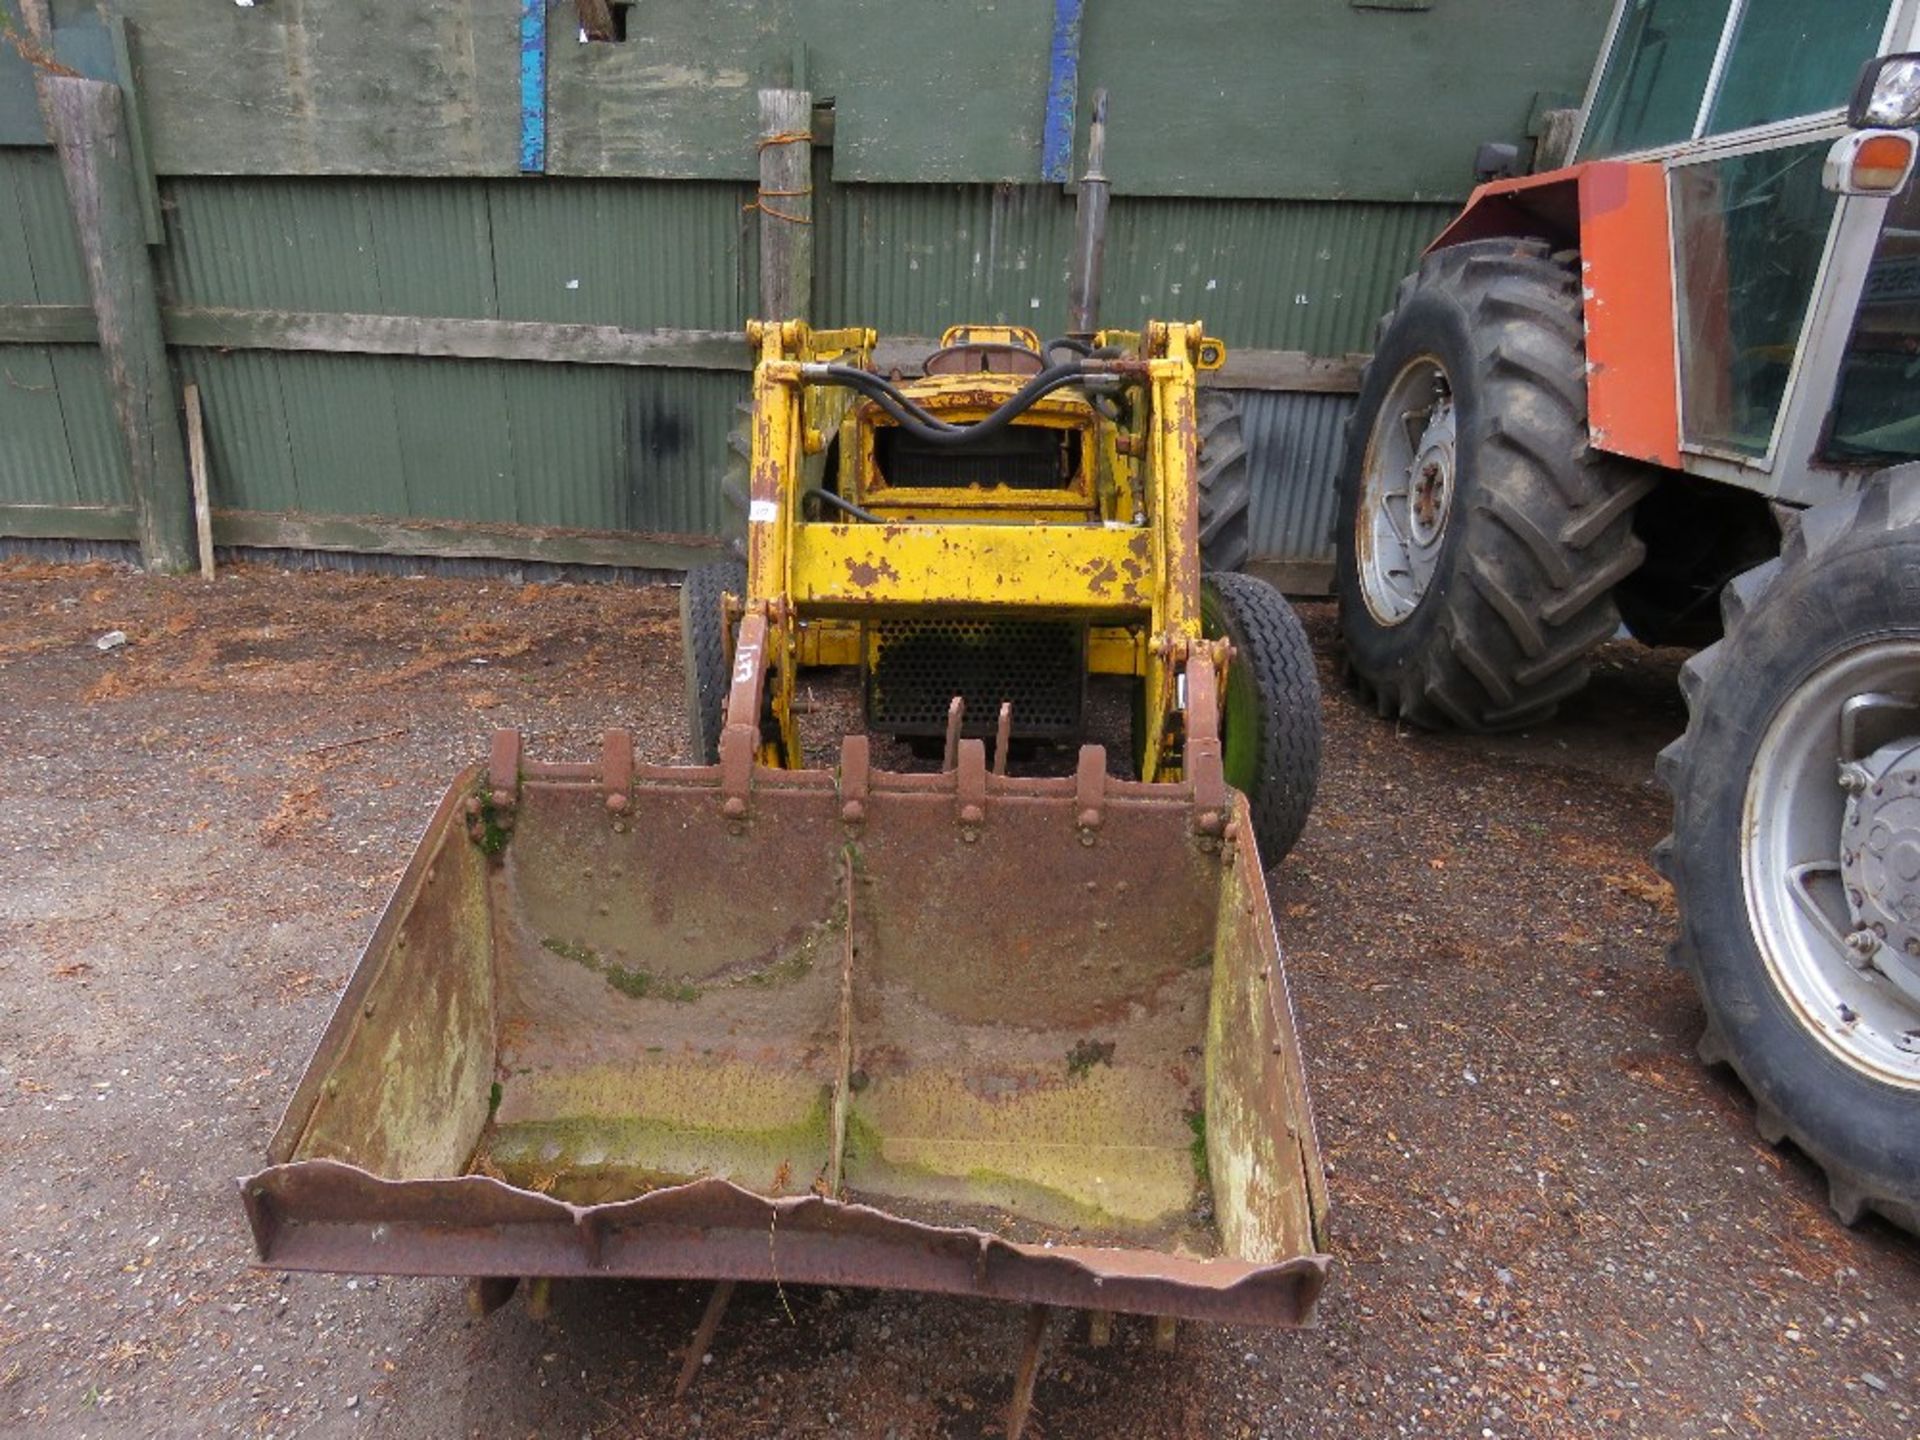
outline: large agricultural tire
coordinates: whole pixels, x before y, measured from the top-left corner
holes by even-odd
[[[1866,490],[1808,511],[1778,557],[1732,581],[1723,595],[1724,639],[1690,659],[1681,673],[1689,727],[1661,756],[1657,774],[1674,799],[1674,830],[1655,858],[1674,886],[1681,922],[1675,957],[1697,983],[1707,1015],[1701,1057],[1732,1066],[1754,1098],[1758,1130],[1772,1144],[1789,1138],[1824,1169],[1835,1214],[1850,1225],[1870,1209],[1920,1234],[1920,931],[1920,691],[1920,465],[1885,474]]]
[[[694,764],[717,764],[730,676],[728,657],[729,647],[722,609],[723,595],[745,596],[747,577],[745,561],[723,560],[689,568],[682,579],[680,602],[688,752]]]
[[[1582,307],[1577,274],[1537,241],[1491,239],[1435,251],[1400,286],[1393,309],[1382,319],[1349,427],[1339,482],[1336,589],[1349,669],[1380,712],[1427,727],[1490,731],[1536,723],[1585,684],[1588,654],[1619,628],[1612,590],[1642,562],[1644,547],[1631,531],[1632,506],[1652,483],[1648,471],[1589,448]]]
[[[1210,387],[1200,389],[1196,397],[1198,528],[1203,571],[1228,572],[1242,570],[1250,555],[1252,486],[1239,399],[1231,392]]]
[[[1320,770],[1322,735],[1319,686],[1312,651],[1298,617],[1279,591],[1253,576],[1223,573],[1208,576],[1202,587],[1202,623],[1207,636],[1228,638],[1234,650],[1220,704],[1225,779],[1247,796],[1259,852],[1266,868],[1276,865],[1295,845],[1310,813]]]

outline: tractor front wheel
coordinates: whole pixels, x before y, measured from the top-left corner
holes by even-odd
[[[1226,781],[1247,796],[1262,863],[1269,868],[1278,863],[1298,840],[1311,809],[1319,773],[1322,735],[1319,686],[1311,649],[1298,617],[1281,594],[1261,579],[1241,574],[1212,574],[1202,584],[1203,629],[1209,637],[1225,637],[1235,650],[1221,697],[1221,737]]]
[[[721,603],[725,594],[745,597],[748,574],[744,560],[725,560],[688,568],[683,578],[680,595],[681,623],[689,756],[693,764],[716,764],[730,678],[728,659],[729,644]]]

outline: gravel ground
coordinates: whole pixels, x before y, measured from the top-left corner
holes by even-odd
[[[496,724],[520,725],[540,757],[588,756],[605,724],[632,725],[647,759],[671,759],[682,734],[674,592],[234,571],[212,584],[16,563],[0,571],[0,1209],[0,1432],[71,1435],[997,1435],[1023,1321],[1013,1308],[910,1295],[742,1288],[688,1403],[666,1398],[705,1296],[697,1287],[602,1283],[558,1287],[544,1322],[519,1304],[474,1321],[457,1284],[257,1273],[231,1178],[256,1167],[286,1097],[435,797]],[[1645,860],[1666,823],[1651,758],[1681,727],[1674,654],[1611,646],[1576,714],[1538,733],[1487,741],[1405,733],[1364,713],[1334,682],[1331,611],[1305,606],[1328,684],[1326,773],[1315,821],[1273,881],[1331,1178],[1335,1272],[1315,1331],[1268,1333],[1189,1325],[1169,1352],[1126,1323],[1106,1350],[1062,1322],[1048,1339],[1032,1434],[1043,1436],[1850,1436],[1910,1440],[1920,1432],[1920,1246],[1876,1222],[1849,1232],[1831,1222],[1813,1168],[1756,1140],[1743,1092],[1693,1059],[1698,1004],[1665,959],[1672,900]]]

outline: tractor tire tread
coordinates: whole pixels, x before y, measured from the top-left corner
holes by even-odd
[[[1270,869],[1290,852],[1305,827],[1317,788],[1322,752],[1322,725],[1318,673],[1310,642],[1295,611],[1277,589],[1254,576],[1216,572],[1205,580],[1222,609],[1225,627],[1238,650],[1233,663],[1248,666],[1263,704],[1259,780],[1247,796],[1257,845],[1264,865]]]
[[[747,578],[745,561],[729,559],[688,568],[683,578],[680,593],[680,607],[688,754],[693,764],[716,764],[730,675],[727,635],[720,607],[723,594],[745,595]]]
[[[1385,635],[1360,600],[1351,540],[1344,533],[1338,554],[1342,620],[1349,654],[1366,690],[1385,713],[1426,727],[1489,731],[1536,723],[1585,683],[1589,653],[1619,627],[1612,591],[1645,557],[1631,530],[1633,506],[1653,481],[1641,467],[1590,450],[1587,443],[1584,351],[1578,273],[1536,240],[1475,241],[1431,253],[1401,285],[1378,333],[1385,342],[1412,307],[1426,307],[1418,323],[1427,327],[1436,297],[1463,315],[1478,402],[1477,429],[1469,440],[1462,412],[1462,454],[1473,443],[1479,471],[1469,487],[1458,491],[1449,524],[1459,529],[1409,624],[1429,605],[1439,612],[1423,635],[1387,657],[1369,649],[1365,635]],[[1342,526],[1353,523],[1372,419],[1395,377],[1375,358],[1362,370],[1362,401],[1349,423],[1340,479]]]

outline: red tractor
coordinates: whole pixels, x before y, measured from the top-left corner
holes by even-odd
[[[1622,628],[1649,642],[1703,645],[1681,674],[1691,720],[1657,771],[1674,798],[1674,832],[1656,854],[1681,907],[1677,956],[1698,983],[1708,1017],[1702,1056],[1732,1065],[1753,1095],[1763,1136],[1792,1140],[1826,1170],[1834,1210],[1849,1223],[1869,1209],[1920,1233],[1920,187],[1912,182],[1920,108],[1920,0],[1620,0],[1563,168],[1484,183],[1401,286],[1364,375],[1341,476],[1337,588],[1350,670],[1382,714],[1430,727],[1494,730],[1538,723],[1586,682],[1588,654]]]

